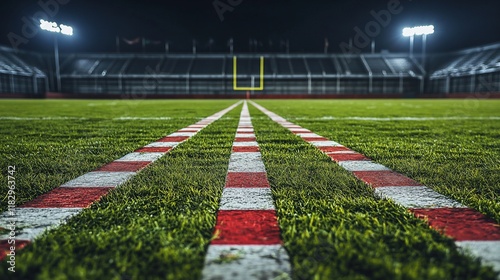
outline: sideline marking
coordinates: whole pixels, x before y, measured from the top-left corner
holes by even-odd
[[[76,215],[113,189],[124,183],[134,176],[142,169],[166,154],[174,147],[192,137],[196,133],[187,133],[184,128],[139,149],[156,150],[155,152],[132,152],[93,171],[87,173],[67,182],[36,198],[17,207],[15,216],[11,216],[8,211],[0,213],[0,228],[8,228],[11,220],[16,219],[16,243],[26,246],[46,231],[54,228]],[[201,130],[217,120],[241,103],[240,101],[188,127],[191,128],[196,127],[197,131]],[[10,243],[8,245],[9,233],[0,235],[0,260],[4,259],[10,251]],[[19,246],[17,250],[23,248]]]
[[[367,184],[374,188],[375,194],[391,199],[396,203],[409,209],[416,217],[426,220],[430,226],[454,239],[456,244],[464,248],[474,255],[482,259],[485,264],[492,265],[496,271],[500,271],[500,225],[476,210],[465,207],[458,202],[422,185],[409,177],[389,169],[382,165],[368,161],[331,158],[342,167]],[[292,123],[254,102],[249,101],[256,107],[274,121],[293,132],[308,130]],[[315,146],[328,156],[332,156],[331,152],[344,152],[351,151],[356,154],[362,155],[350,149],[330,140],[330,145],[318,145],[313,141],[305,139],[298,133],[294,133],[305,141]],[[423,201],[411,201],[420,199]],[[488,246],[489,250],[483,250]]]
[[[213,238],[208,248],[201,279],[289,279],[291,274],[291,267],[289,257],[282,244],[278,222],[270,187],[257,142],[237,142],[241,132],[237,132],[235,136],[224,189],[222,194]],[[253,129],[247,105],[245,101],[241,114],[238,131],[244,127]]]

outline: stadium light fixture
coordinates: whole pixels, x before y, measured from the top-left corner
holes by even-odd
[[[415,34],[414,30],[412,29],[414,28],[410,28],[406,27],[408,28],[403,28],[402,35],[403,33],[403,36],[407,37],[414,36]]]
[[[73,34],[73,28],[71,26],[67,26],[62,24],[60,26],[61,30],[61,34],[68,35],[68,36],[72,36]]]
[[[40,20],[40,28],[43,30],[56,33],[60,33],[64,35],[72,36],[73,34],[73,29],[72,27],[67,25],[61,24],[60,25],[55,22],[51,22],[41,19]]]
[[[59,66],[59,54],[57,37],[57,33],[69,36],[73,36],[73,28],[70,26],[53,22],[47,21],[43,19],[40,19],[40,29],[51,32],[55,33],[54,40],[54,46],[55,68],[56,72],[57,90],[61,92],[60,64]]]
[[[402,34],[406,37],[409,37],[417,35],[426,35],[433,34],[434,32],[434,27],[433,25],[429,25],[427,26],[423,26],[409,27],[403,28]]]
[[[413,51],[414,37],[417,36],[423,36],[422,58],[422,66],[425,71],[425,61],[426,45],[426,41],[427,35],[433,34],[434,32],[434,26],[432,25],[428,25],[424,26],[420,26],[410,27],[403,28],[402,33],[403,37],[410,37],[410,57],[413,57]]]

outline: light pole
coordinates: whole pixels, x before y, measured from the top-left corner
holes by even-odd
[[[410,37],[410,57],[413,57],[413,52],[414,36],[416,35],[421,36],[422,34],[423,38],[422,57],[422,66],[425,71],[426,53],[426,39],[427,35],[435,33],[434,32],[434,26],[432,25],[428,25],[426,26],[420,26],[403,28],[402,33],[402,35],[406,37]]]
[[[56,78],[57,86],[56,91],[59,92],[61,91],[61,83],[60,72],[59,55],[57,33],[69,36],[73,36],[73,27],[62,24],[59,25],[55,22],[51,22],[40,19],[40,28],[43,30],[55,33],[54,36],[54,52],[55,62]]]

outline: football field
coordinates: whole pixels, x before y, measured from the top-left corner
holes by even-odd
[[[48,232],[37,231],[29,244],[21,242],[15,251],[15,275],[8,272],[10,264],[3,260],[0,278],[17,279],[199,279],[208,263],[205,257],[210,243],[224,235],[218,221],[224,190],[235,152],[243,149],[237,140],[246,129],[242,111],[248,104],[248,120],[264,166],[279,229],[279,239],[288,254],[291,270],[275,274],[276,279],[494,279],[499,276],[490,266],[481,264],[473,252],[460,248],[455,241],[468,240],[465,235],[484,236],[482,240],[491,241],[490,255],[500,256],[500,102],[496,100],[399,100],[254,100],[260,107],[235,100],[1,100],[0,105],[0,158],[2,170],[0,174],[2,240],[12,232],[4,225],[11,200],[15,202],[17,217],[16,238],[41,225],[27,222],[23,209],[64,209],[71,214],[51,225]],[[415,182],[404,187],[414,191],[423,186],[454,206],[442,206],[423,195],[415,194],[401,198],[365,176],[368,169],[357,169],[339,158],[353,152],[377,171],[386,170]],[[93,178],[84,185],[77,179],[110,170],[127,176],[113,185],[104,184],[103,178]],[[218,256],[216,264],[237,266],[245,258],[237,252]],[[116,172],[114,168],[126,164],[137,164],[133,172]],[[343,148],[335,151],[322,149],[323,142]],[[63,194],[71,187],[83,190],[75,200],[74,193]],[[429,209],[444,209],[437,218],[427,214]],[[478,223],[467,223],[469,209],[478,219]],[[263,256],[261,263],[276,261],[276,255]],[[309,137],[323,140],[314,145]],[[271,118],[269,111],[284,119]],[[15,180],[14,194],[9,188]]]

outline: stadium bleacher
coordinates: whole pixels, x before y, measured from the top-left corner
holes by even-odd
[[[432,93],[437,96],[441,94],[475,92],[500,92],[500,43],[446,54],[432,54],[427,73],[421,66],[419,58],[411,57],[407,54],[384,53],[351,55],[333,54],[237,54],[237,81],[239,86],[248,87],[258,86],[259,78],[260,57],[264,56],[264,69],[265,87],[262,94],[304,95],[345,95],[352,94],[366,96],[417,96],[423,93]],[[151,95],[184,95],[189,94],[220,95],[233,93],[233,55],[227,54],[61,54],[61,92],[69,94],[119,95],[140,94],[144,96]],[[0,50],[0,93],[23,93],[32,96],[39,96],[54,89],[53,56],[49,55],[16,51],[3,47]]]
[[[180,94],[222,94],[232,90],[233,64],[233,56],[226,54],[170,55],[160,54],[135,55],[108,54],[101,57],[91,56],[84,57],[71,55],[63,56],[62,84],[64,92],[80,93],[138,93],[137,91]],[[368,54],[357,56],[305,54],[279,54],[273,55],[265,54],[264,59],[265,93],[282,94],[305,94],[348,93],[363,94],[374,93],[373,84],[387,82],[387,86],[376,90],[377,94],[387,94],[418,93],[418,85],[423,78],[424,74],[415,61],[402,54]],[[256,86],[259,77],[260,55],[238,55],[237,66],[238,85],[244,87]],[[151,79],[155,80],[155,88],[141,88],[142,79]],[[119,86],[116,88],[102,87],[103,83],[112,81]],[[124,88],[118,85],[127,84],[132,92],[124,92]],[[193,86],[202,82],[206,84],[206,89],[202,86]],[[389,86],[396,83],[396,87]]]
[[[26,57],[35,56],[26,52],[23,56],[18,55],[11,49],[0,46],[0,93],[19,93],[34,97],[45,93],[48,89],[47,77],[43,70],[39,67],[39,63],[33,62],[38,59],[34,58],[26,61]]]
[[[430,84],[429,89],[432,92],[445,93],[481,93],[500,92],[500,43],[491,45],[464,50],[446,55],[448,58],[439,63],[429,75]]]

